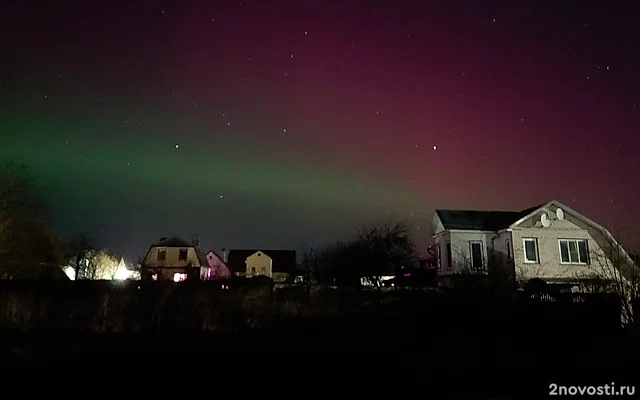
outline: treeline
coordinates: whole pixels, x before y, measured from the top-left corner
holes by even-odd
[[[359,286],[361,277],[366,277],[379,285],[381,277],[395,275],[404,270],[410,270],[417,267],[417,253],[410,237],[408,225],[402,221],[384,221],[380,223],[359,229],[351,240],[341,241],[323,248],[310,249],[303,255],[302,266],[308,278],[323,283],[337,284],[343,286]]]
[[[73,276],[89,279],[111,279],[115,273],[119,259],[106,251],[92,248],[87,234],[82,234],[72,238],[64,238],[51,227],[50,207],[35,181],[24,166],[14,163],[9,163],[0,168],[0,279],[13,279],[64,278],[63,265],[73,268]]]

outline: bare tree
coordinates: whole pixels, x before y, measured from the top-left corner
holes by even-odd
[[[594,251],[590,251],[589,271],[580,275],[580,279],[591,278],[585,286],[586,291],[610,293],[617,295],[620,299],[622,306],[622,322],[624,326],[635,322],[633,304],[640,296],[640,269],[636,263],[613,236],[608,233],[602,235],[599,248]]]
[[[380,286],[382,277],[386,275],[395,275],[400,269],[414,267],[417,261],[414,248],[409,235],[409,230],[405,222],[386,221],[358,229],[354,238],[346,242],[338,242],[321,250],[310,256],[310,264],[314,265],[317,279],[321,281],[352,285],[360,285],[360,278],[365,278]]]
[[[88,256],[93,249],[91,245],[87,233],[83,233],[71,239],[69,245],[70,251],[74,260],[75,280],[79,280],[83,275],[83,273],[87,266]],[[86,265],[81,265],[84,263]]]
[[[89,250],[86,254],[86,265],[81,274],[85,279],[98,280],[114,280],[119,266],[119,259],[109,254],[104,250],[94,251],[96,250]]]

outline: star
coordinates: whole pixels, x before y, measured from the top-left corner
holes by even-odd
[[[223,195],[219,195],[219,198],[222,199],[223,199]]]
[[[179,149],[179,145],[177,143],[175,146],[176,149]]]
[[[435,144],[433,147],[434,152],[436,149],[437,151],[437,147]]]
[[[283,133],[287,133],[287,130],[285,129],[283,129]]]

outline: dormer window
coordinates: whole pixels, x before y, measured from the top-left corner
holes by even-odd
[[[158,249],[157,257],[157,261],[165,261],[166,259],[166,249]]]
[[[179,261],[185,261],[187,260],[188,250],[186,249],[181,249],[180,248],[178,257]]]

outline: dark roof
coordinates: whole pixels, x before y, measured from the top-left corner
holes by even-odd
[[[436,212],[445,229],[476,230],[497,231],[505,228],[544,205],[540,205],[521,211],[487,211],[465,210],[453,210],[437,209]]]
[[[294,250],[268,250],[254,249],[250,250],[246,249],[241,249],[239,250],[229,250],[227,258],[227,264],[231,272],[246,272],[246,258],[259,251],[269,256],[272,260],[272,272],[294,273],[297,264],[296,253]]]
[[[158,242],[152,245],[152,247],[194,247],[193,243],[189,243],[180,238],[176,237],[171,237],[173,238],[163,238]]]

